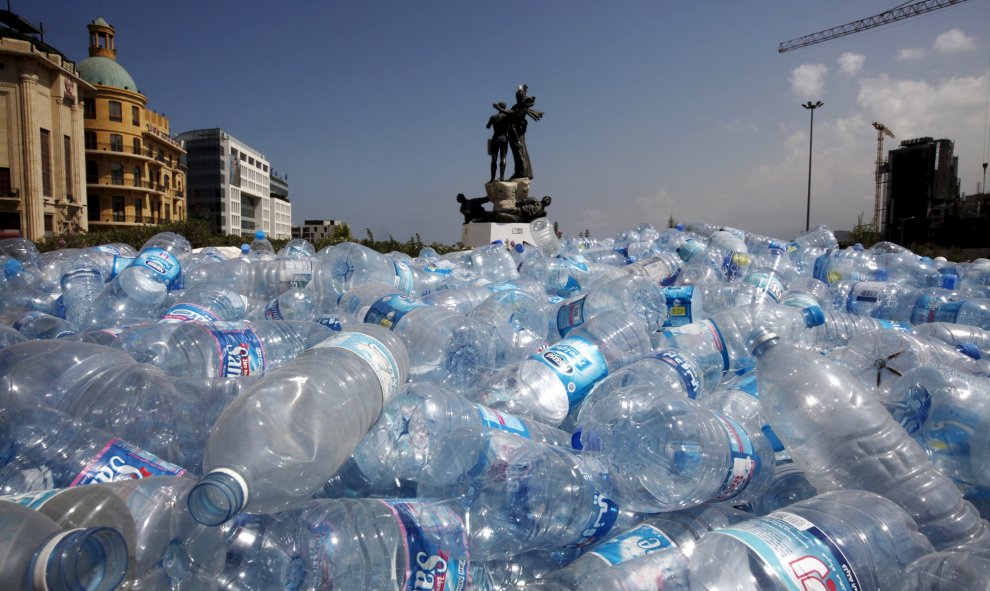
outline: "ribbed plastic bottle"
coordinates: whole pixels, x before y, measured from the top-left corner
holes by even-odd
[[[138,362],[154,365],[169,375],[190,377],[239,376],[262,374],[284,364],[306,349],[329,337],[332,332],[325,326],[309,321],[266,321],[250,322],[215,322],[208,324],[193,321],[174,323],[148,323],[130,326],[119,335],[112,346],[127,352]]]
[[[538,257],[529,257],[524,260],[519,268],[520,275],[538,282],[547,293],[565,298],[573,296],[584,290],[593,283],[593,276],[589,264],[578,257],[560,258]]]
[[[235,292],[210,288],[195,288],[172,291],[166,301],[166,306],[160,317],[159,322],[184,322],[193,321],[203,323],[211,323],[220,321],[229,322],[244,320],[247,310],[247,304],[244,297]]]
[[[13,590],[44,591],[79,589],[87,591],[112,591],[123,581],[128,569],[128,555],[126,542],[119,532],[110,528],[65,529],[48,517],[29,508],[10,501],[0,501],[0,531],[6,532],[0,545],[0,588]]]
[[[78,255],[65,262],[62,267],[62,274],[59,280],[62,296],[62,305],[64,309],[64,318],[77,327],[83,325],[86,316],[91,309],[92,303],[105,287],[105,277],[101,270],[98,256],[94,250],[82,250]]]
[[[713,411],[679,394],[670,394],[660,385],[640,385],[618,389],[587,411],[579,413],[580,445],[583,454],[598,458],[609,467],[617,501],[632,510],[646,512],[670,511],[712,502],[741,504],[758,497],[765,491],[773,475],[775,461],[773,448],[757,424],[740,417]]]
[[[264,308],[264,319],[271,320],[310,321],[314,320],[316,312],[316,303],[310,291],[302,288],[291,288],[269,302]]]
[[[512,366],[496,372],[488,382],[478,390],[465,394],[470,398],[497,410],[532,418],[552,426],[560,425],[571,410],[579,404],[595,384],[609,373],[647,354],[650,350],[649,336],[641,319],[619,311],[605,311],[597,315],[549,347]]]
[[[751,284],[745,283],[702,282],[698,284],[670,286],[664,289],[667,309],[667,315],[664,326],[676,327],[703,320],[719,312],[740,306],[772,302],[772,300],[765,298],[760,290]]]
[[[430,306],[417,299],[404,296],[388,285],[376,283],[368,283],[356,287],[345,294],[338,305],[346,326],[362,323],[380,325],[394,332],[404,343],[409,353],[409,370],[411,379],[436,382],[461,392],[474,388],[491,374],[495,366],[497,345],[488,325],[480,321],[443,308]]]
[[[531,221],[529,225],[531,235],[538,250],[545,257],[554,257],[560,252],[561,246],[552,224],[546,217],[541,217]]]
[[[250,258],[261,260],[270,260],[275,258],[276,254],[273,245],[268,239],[265,230],[259,229],[255,231],[253,240],[250,244]]]
[[[973,506],[964,500],[952,481],[928,461],[927,454],[890,415],[877,398],[869,393],[848,371],[818,354],[782,342],[770,331],[761,329],[750,336],[751,349],[758,362],[760,402],[765,415],[794,461],[804,469],[809,482],[823,491],[840,488],[870,490],[891,499],[917,521],[919,528],[937,549],[963,543],[989,543],[990,531]]]
[[[580,326],[589,319],[606,310],[618,310],[640,317],[650,333],[660,330],[668,317],[667,298],[664,290],[647,276],[631,274],[615,279],[596,283],[582,296],[568,300],[561,304],[556,314],[556,327],[560,337],[565,337],[575,328]]]
[[[225,407],[210,433],[204,455],[204,477],[189,495],[189,509],[195,519],[207,525],[220,525],[242,511],[271,512],[308,498],[327,482],[352,453],[361,439],[378,418],[382,408],[408,376],[408,356],[402,342],[390,331],[374,325],[360,325],[329,338],[261,378]]]
[[[342,295],[356,286],[372,282],[385,284],[393,287],[396,293],[407,295],[413,294],[415,286],[412,268],[365,246],[349,242],[344,242],[332,246],[319,252],[314,267],[314,285],[326,311],[328,306],[335,305]]]
[[[820,352],[826,353],[834,349],[848,345],[857,335],[882,330],[905,332],[911,330],[911,325],[906,323],[851,314],[840,310],[826,310],[824,314],[825,322],[821,325],[813,327],[806,331],[799,337],[798,341],[805,346]]]
[[[914,334],[937,339],[957,348],[967,346],[971,344],[976,347],[980,358],[990,356],[990,331],[973,326],[944,322],[934,322],[915,326],[910,330]],[[967,351],[967,355],[974,356],[971,351]]]
[[[489,297],[470,312],[469,317],[479,321],[488,327],[493,335],[496,349],[495,357],[496,365],[503,367],[521,360],[547,345],[549,320],[542,303],[521,289],[509,288],[490,292]]]
[[[964,546],[930,554],[920,558],[910,564],[899,583],[899,588],[915,591],[969,591],[986,588],[987,581],[990,580],[990,552],[985,548]]]

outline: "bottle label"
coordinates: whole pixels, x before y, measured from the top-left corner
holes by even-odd
[[[618,517],[619,507],[616,503],[601,493],[595,493],[593,500],[592,515],[581,534],[580,538],[565,546],[569,548],[579,548],[591,545],[605,537],[614,525]]]
[[[789,294],[783,299],[782,304],[791,307],[802,308],[800,309],[816,306],[822,307],[817,299],[810,295],[801,293],[795,293],[793,294]]]
[[[165,461],[118,438],[110,441],[99,454],[92,458],[83,471],[71,482],[70,486],[85,485],[93,483],[101,483],[163,475],[177,476],[186,472],[183,468]]]
[[[368,363],[381,385],[382,390],[383,402],[390,399],[401,384],[399,366],[387,346],[372,336],[356,332],[348,332],[334,335],[311,348],[313,349],[331,347],[344,349],[355,354]]]
[[[481,424],[486,427],[493,428],[519,435],[528,439],[531,437],[528,429],[520,419],[512,415],[503,413],[479,404],[474,405],[479,413],[481,420]]]
[[[162,281],[170,289],[175,288],[181,272],[181,267],[179,262],[172,254],[165,250],[160,248],[149,248],[142,251],[133,262],[131,266],[140,266],[148,268],[158,274]]]
[[[736,252],[728,252],[725,256],[722,263],[722,269],[726,276],[726,281],[733,281],[742,278],[750,264],[750,258],[748,254]]]
[[[696,399],[701,383],[695,364],[691,362],[674,350],[669,349],[654,355],[655,358],[671,366],[677,373],[681,379],[685,387],[687,396],[692,399]]]
[[[944,302],[933,296],[927,295],[920,298],[916,303],[912,319],[915,324],[938,322],[956,323],[962,306],[966,303],[966,300],[959,300]]]
[[[582,337],[569,337],[530,357],[552,368],[565,387],[571,409],[581,402],[596,382],[607,375],[608,371],[605,358],[598,348],[588,340]]]
[[[575,327],[585,323],[584,312],[584,308],[587,297],[583,297],[575,301],[561,306],[557,314],[557,324],[560,335],[563,337]]]
[[[685,262],[689,262],[697,255],[705,251],[705,247],[699,242],[693,239],[689,239],[676,249],[676,254]]]
[[[783,296],[784,291],[784,287],[781,281],[775,274],[763,272],[754,272],[746,275],[744,281],[760,289],[776,303],[780,302]],[[818,305],[817,303],[812,305]]]
[[[34,510],[39,510],[47,502],[60,493],[65,489],[49,489],[49,490],[21,493],[10,495],[0,496],[0,500],[16,503]]]
[[[365,323],[377,324],[392,330],[405,315],[413,310],[429,306],[427,304],[408,297],[397,294],[392,294],[383,297],[372,304],[364,318]]]
[[[911,325],[901,322],[886,320],[882,320],[878,320],[879,326],[884,329],[893,330],[900,332],[911,332]]]
[[[671,547],[676,547],[675,543],[658,528],[648,524],[641,524],[597,546],[587,553],[601,559],[611,566],[661,550]]]
[[[797,591],[821,590],[836,591],[858,591],[863,588],[849,561],[826,533],[807,520],[797,515],[783,511],[777,511],[765,517],[747,521],[732,527],[715,530],[711,535],[724,535],[734,538],[749,547],[778,577],[786,589]]]
[[[882,282],[857,282],[852,287],[847,298],[847,303],[846,308],[849,313],[861,313],[864,311],[872,311],[877,304],[880,296],[886,284]]]
[[[429,263],[424,267],[424,271],[440,275],[447,276],[451,275],[453,269],[446,267],[441,267],[434,263]]]
[[[284,317],[281,312],[278,298],[274,299],[266,305],[264,313],[265,318],[269,320],[284,320]]]
[[[393,264],[395,275],[393,282],[393,286],[399,290],[403,294],[407,295],[412,293],[414,279],[412,269],[404,262],[393,260]]]
[[[812,275],[813,277],[830,285],[842,280],[844,276],[838,271],[833,269],[834,249],[829,249],[823,254],[816,258],[813,268]]]
[[[214,313],[204,306],[192,303],[177,303],[166,311],[161,318],[159,322],[168,323],[187,322],[191,321],[206,324],[210,324],[221,320]]]
[[[649,260],[639,265],[641,270],[645,273],[646,276],[657,282],[658,285],[665,287],[673,285],[676,281],[682,268],[678,265],[671,265],[668,260],[661,258],[654,260]]]
[[[283,280],[288,289],[299,288],[305,288],[310,282],[312,278],[312,266],[311,261],[304,259],[288,259],[283,261],[282,266]]]
[[[802,249],[799,243],[791,241],[784,245],[784,249],[789,255],[793,255],[797,253]]]
[[[682,335],[689,337],[700,337],[708,340],[712,347],[721,357],[723,366],[722,368],[723,372],[728,371],[730,364],[728,350],[720,329],[716,323],[711,319],[695,322],[678,327],[671,327],[664,330],[665,337],[675,339]]]
[[[130,257],[115,255],[111,261],[110,270],[110,276],[108,280],[115,277],[125,268],[133,264],[136,259],[135,257]]]
[[[404,591],[462,591],[467,587],[469,562],[467,548],[467,538],[462,520],[452,509],[441,505],[426,506],[415,501],[379,500],[394,513],[403,534],[406,560]],[[454,547],[443,547],[444,541],[452,542]]]
[[[681,287],[669,287],[665,289],[666,304],[668,311],[668,317],[665,321],[665,326],[682,326],[693,322],[692,309],[692,303],[694,286],[683,286]]]
[[[316,319],[316,322],[334,331],[339,332],[343,330],[339,317],[335,315],[323,315]]]
[[[265,369],[265,354],[260,340],[252,328],[246,328],[237,323],[216,322],[212,325],[211,331],[217,343],[219,352],[219,377],[245,376],[263,373]]]
[[[720,420],[728,438],[730,453],[730,466],[718,493],[713,497],[712,502],[720,502],[728,500],[737,496],[744,490],[760,467],[759,457],[754,453],[752,441],[742,426],[732,418],[716,413],[716,417]]]

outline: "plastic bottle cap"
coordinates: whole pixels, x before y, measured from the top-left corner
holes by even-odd
[[[766,328],[759,328],[751,333],[746,342],[747,348],[753,355],[757,355],[758,350],[768,343],[774,342],[779,340],[778,336],[770,330]]]
[[[685,227],[683,224],[677,223],[674,228],[679,231],[684,231]]]
[[[250,252],[250,245],[246,244],[242,244],[240,248],[241,252],[245,254]]]
[[[959,343],[956,348],[962,353],[973,359],[979,360],[982,356],[979,347],[975,343],[969,342]]]
[[[885,268],[879,268],[874,271],[874,279],[877,281],[889,281],[889,271]]]
[[[497,245],[503,245],[504,243],[502,240],[498,239],[494,241],[490,244]]]
[[[942,287],[947,289],[954,290],[957,288],[959,276],[958,275],[952,274],[943,274],[942,277]]]
[[[807,327],[822,326],[825,322],[825,317],[824,312],[820,306],[809,306],[803,310]]]
[[[521,243],[517,243],[514,248],[514,250],[518,253],[523,253],[525,249],[523,244]]]
[[[7,261],[5,269],[5,276],[10,277],[19,273],[23,268],[23,264],[19,260],[11,258]]]
[[[264,230],[256,230],[255,235],[255,239],[259,240],[263,240],[266,236]]]

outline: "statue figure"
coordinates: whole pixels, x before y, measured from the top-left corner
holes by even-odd
[[[460,205],[460,212],[464,217],[464,224],[483,221],[491,212],[485,209],[483,204],[489,201],[488,197],[472,198],[466,198],[463,193],[459,193],[455,198]]]
[[[488,197],[472,198],[466,198],[462,192],[455,197],[460,206],[460,212],[464,217],[464,224],[477,222],[482,223],[488,222],[501,223],[528,223],[536,219],[547,215],[546,209],[550,204],[552,200],[550,196],[544,196],[539,202],[531,198],[527,198],[517,203],[517,207],[496,211],[489,211],[484,208],[484,203],[489,202]]]
[[[528,85],[520,85],[515,94],[516,102],[511,109],[507,110],[500,106],[502,103],[493,104],[493,107],[506,116],[508,124],[508,142],[513,156],[514,166],[514,172],[511,178],[533,178],[532,167],[525,141],[525,135],[528,123],[527,116],[536,121],[541,120],[543,112],[536,111],[531,108],[535,103],[536,98],[528,96]]]
[[[499,172],[499,180],[504,180],[508,142],[509,124],[505,109],[507,104],[500,102],[495,105],[500,111],[490,117],[486,125],[486,129],[493,129],[493,134],[488,143],[488,153],[491,158],[491,178],[489,182],[494,182],[497,165]]]

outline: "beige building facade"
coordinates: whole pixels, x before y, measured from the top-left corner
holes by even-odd
[[[66,232],[87,230],[83,97],[96,89],[81,78],[75,64],[28,35],[17,35],[12,31],[0,31],[0,237],[19,236],[34,240]]]

